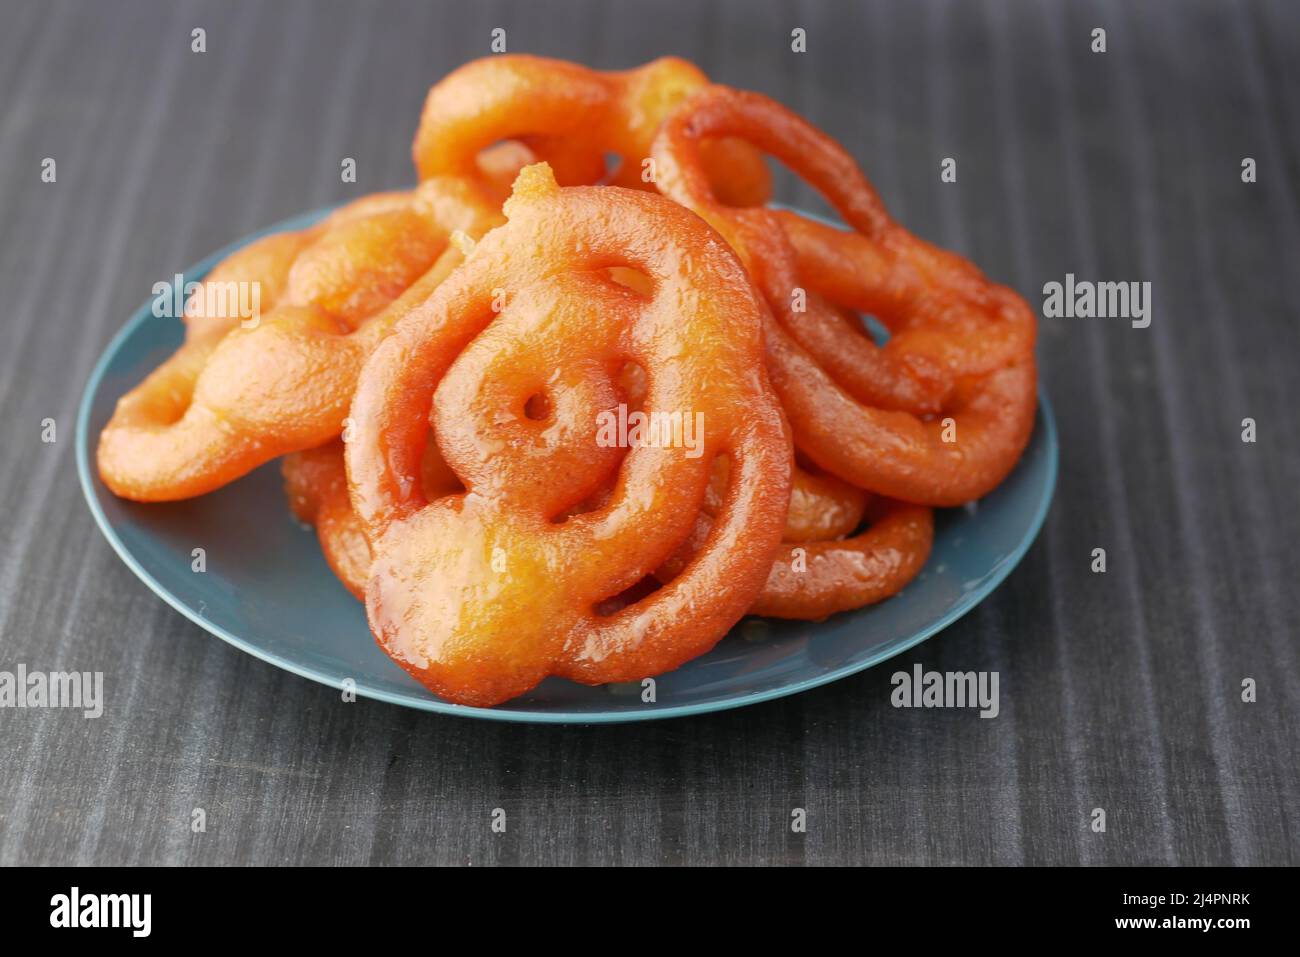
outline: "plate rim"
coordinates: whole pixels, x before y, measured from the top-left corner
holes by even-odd
[[[427,698],[403,695],[357,684],[346,689],[343,680],[264,649],[202,617],[158,582],[138,561],[117,535],[98,501],[89,453],[89,421],[94,400],[113,357],[144,322],[154,318],[147,299],[106,344],[87,380],[78,407],[75,435],[77,470],[82,493],[100,531],[120,559],[150,591],[203,630],[255,658],[309,680],[365,698],[430,713],[513,723],[582,725],[613,724],[672,719],[731,710],[802,693],[872,668],[913,648],[956,622],[991,595],[1020,563],[1038,537],[1055,496],[1059,463],[1059,439],[1053,410],[1040,378],[1038,385],[1036,417],[1041,421],[1048,449],[1047,482],[1027,532],[1011,554],[1000,563],[980,587],[962,597],[951,609],[895,647],[812,677],[773,688],[715,700],[632,711],[576,712],[486,708],[449,703],[429,693]],[[302,227],[316,221],[335,208],[335,204],[293,216],[256,231],[220,249],[180,272],[189,282],[202,278],[218,261],[265,234]]]

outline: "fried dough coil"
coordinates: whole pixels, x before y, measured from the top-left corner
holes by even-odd
[[[780,411],[765,381],[761,358],[761,305],[730,248],[697,217],[653,194],[609,188],[559,189],[545,164],[525,169],[506,208],[509,224],[488,234],[463,266],[375,352],[360,378],[352,412],[357,431],[346,447],[351,497],[374,555],[366,604],[372,632],[391,657],[432,691],[459,703],[490,705],[521,694],[550,674],[592,684],[661,674],[710,649],[748,608],[766,579],[782,532],[789,496],[791,452]],[[597,421],[619,403],[618,375],[631,362],[646,372],[648,410],[704,416],[699,455],[663,443],[622,449],[599,442]],[[731,481],[709,537],[674,582],[606,616],[599,607],[644,579],[689,537],[704,502],[713,459],[723,454],[731,460]],[[466,493],[429,501],[416,480],[429,424]],[[649,298],[609,279],[611,266],[645,273],[654,292]],[[572,507],[611,485],[609,498],[595,510],[572,514]],[[535,419],[528,411],[540,394],[546,412]]]
[[[921,570],[929,554],[933,537],[933,513],[930,508],[878,498],[870,503],[870,495],[837,479],[796,466],[793,476],[791,501],[784,535],[767,580],[749,612],[768,617],[818,621],[839,612],[860,608],[898,594]],[[704,512],[690,540],[655,575],[670,582],[708,534],[716,500],[714,488],[725,474],[725,462],[716,471]]]
[[[660,58],[633,70],[597,71],[570,62],[527,55],[499,55],[472,61],[449,74],[429,91],[412,149],[415,165],[421,178],[439,175],[473,176],[482,172],[479,156],[502,141],[519,140],[538,158],[549,162],[562,186],[604,183],[630,188],[654,189],[644,164],[659,124],[690,92],[706,85],[709,80],[696,66],[676,57]],[[723,140],[705,145],[701,159],[714,189],[724,202],[745,206],[765,202],[770,195],[770,175],[760,154],[743,143]],[[616,154],[622,162],[609,178],[606,174],[606,154]]]
[[[737,251],[777,318],[766,326],[767,365],[802,452],[823,468],[867,490],[917,504],[956,505],[981,496],[1003,481],[1027,444],[1035,414],[1034,316],[1025,302],[1011,290],[991,283],[968,261],[918,240],[888,217],[877,195],[848,154],[829,137],[778,103],[759,95],[714,85],[692,95],[663,125],[653,147],[661,192],[700,214],[722,232]],[[717,198],[701,160],[700,145],[716,137],[741,138],[786,163],[825,196],[851,227],[850,231],[831,229],[794,214],[764,208],[732,209]],[[845,307],[875,315],[892,333],[883,349],[846,325]]]
[[[398,319],[423,301],[463,258],[449,240],[455,231],[477,237],[501,220],[495,206],[478,187],[462,179],[439,178],[426,181],[413,193],[367,197],[308,233],[267,310],[255,323],[228,323],[224,334],[195,332],[174,355],[122,398],[99,440],[99,474],[115,495],[143,501],[174,500],[202,494],[224,485],[279,455],[319,445],[340,434],[361,364]]]

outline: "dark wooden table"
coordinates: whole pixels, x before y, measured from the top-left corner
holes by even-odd
[[[1300,359],[1300,16],[1289,2],[1016,3],[395,3],[5,2],[0,12],[0,233],[3,521],[0,525],[0,669],[103,670],[108,701],[99,721],[65,710],[0,710],[0,863],[750,863],[1300,863],[1300,499],[1295,386]],[[1005,585],[976,612],[894,663],[800,696],[718,716],[609,728],[499,726],[357,701],[248,657],[184,620],[138,582],[99,536],[77,486],[72,445],[76,405],[95,357],[156,282],[235,238],[301,210],[411,181],[407,146],[427,85],[461,62],[488,53],[492,28],[506,28],[508,47],[618,68],[672,52],[699,62],[718,80],[775,94],[844,141],[911,229],[961,251],[1041,305],[1044,282],[1079,279],[1151,282],[1154,320],[1144,330],[1118,319],[1042,319],[1041,372],[1060,419],[1063,472],[1044,534]],[[918,662],[931,669],[999,671],[1001,714],[891,708],[889,674]],[[807,191],[783,179],[780,198],[807,204]],[[357,159],[357,184],[339,182],[343,156]],[[940,182],[942,158],[957,159],[957,183]],[[807,53],[790,52],[793,28],[807,30]],[[807,809],[807,833],[791,832],[792,809]],[[1090,572],[1094,548],[1107,549],[1107,573]],[[1107,30],[1107,52],[1091,52],[1093,27]],[[205,28],[207,53],[191,52],[191,30]],[[1257,161],[1258,182],[1242,183],[1243,157]],[[57,182],[42,183],[43,158],[56,159]],[[492,832],[493,808],[506,809],[507,832]],[[1242,442],[1242,419],[1256,420],[1257,442]],[[1090,828],[1094,807],[1107,812],[1105,833]],[[56,420],[56,442],[40,441],[45,418]],[[206,811],[206,832],[190,829],[194,808]],[[1242,701],[1243,679],[1255,679],[1257,701]]]

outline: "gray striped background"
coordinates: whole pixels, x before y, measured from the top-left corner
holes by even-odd
[[[0,711],[0,863],[496,862],[1293,863],[1300,861],[1300,581],[1296,386],[1300,292],[1300,16],[1289,2],[580,3],[36,2],[0,4],[0,397],[0,491],[0,668],[105,670],[109,711],[97,722],[66,712]],[[1063,474],[1048,525],[1022,567],[978,611],[897,663],[1001,672],[1001,717],[888,707],[890,665],[795,698],[733,713],[646,726],[593,729],[500,726],[441,718],[368,702],[340,706],[337,694],[241,654],[181,619],[140,585],[100,538],[77,489],[72,444],[75,405],[95,357],[154,283],[236,237],[298,211],[411,180],[407,146],[426,86],[455,65],[485,52],[492,27],[506,27],[511,47],[616,68],[670,52],[694,59],[720,80],[774,94],[838,136],[861,161],[897,215],[917,232],[957,248],[1037,302],[1043,282],[1065,276],[1153,282],[1155,321],[1143,332],[1116,321],[1044,321],[1041,370],[1060,417]],[[339,157],[358,159],[359,183],[339,183]],[[1089,53],[1091,27],[1108,29],[1109,53]],[[938,182],[943,156],[958,158],[958,184]],[[789,53],[791,27],[808,30],[808,54]],[[1088,572],[1091,549],[1108,549],[1109,573]],[[1258,160],[1259,183],[1240,182],[1241,157]],[[793,807],[808,809],[808,833],[789,833]],[[40,183],[43,157],[58,159],[58,184]],[[1238,440],[1244,416],[1258,420],[1258,444]],[[190,53],[189,31],[207,29],[208,53]],[[42,418],[58,420],[58,443],[40,443]],[[208,832],[190,833],[191,808],[207,809]],[[1257,679],[1259,703],[1240,702],[1240,681]],[[1106,834],[1087,828],[1092,807],[1107,809]],[[506,808],[508,833],[492,834],[489,813]],[[783,200],[811,201],[793,182],[782,181]]]

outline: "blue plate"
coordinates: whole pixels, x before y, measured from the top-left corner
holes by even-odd
[[[711,652],[657,679],[657,703],[642,704],[639,686],[588,687],[552,678],[522,697],[492,709],[454,705],[435,698],[383,654],[369,633],[363,608],[338,582],[323,559],[314,533],[291,519],[276,462],[215,493],[180,503],[143,505],[118,499],[101,483],[94,465],[95,444],[118,399],[178,346],[184,333],[180,320],[155,318],[146,303],[111,342],[90,376],[80,407],[77,426],[77,465],[84,494],[101,530],[128,567],[159,596],[198,625],[244,651],[294,673],[360,695],[428,711],[506,721],[553,723],[610,723],[684,716],[738,707],[804,691],[873,666],[916,645],[961,617],[995,589],[1018,563],[1041,528],[1053,494],[1059,446],[1050,405],[1042,394],[1032,441],[1015,471],[998,489],[974,505],[938,513],[933,554],[923,573],[899,595],[878,605],[815,623],[746,618]],[[185,282],[200,279],[217,261],[255,237],[249,237],[183,272]],[[322,210],[288,220],[260,233],[305,227],[327,212]],[[206,572],[192,571],[192,549],[205,548]]]

